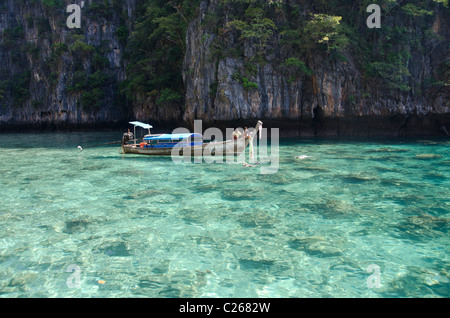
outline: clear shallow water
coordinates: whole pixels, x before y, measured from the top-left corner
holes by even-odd
[[[2,187],[0,211],[0,297],[450,297],[449,227],[450,197],[450,143],[448,139],[382,140],[280,140],[280,165],[277,174],[262,175],[258,167],[247,168],[240,164],[175,163],[169,158],[157,158],[118,154],[118,146],[87,148],[81,152],[76,147],[121,139],[121,133],[69,133],[65,134],[16,134],[0,135],[0,176]],[[68,271],[74,264],[79,271]],[[371,266],[379,271],[366,271]],[[374,287],[367,282],[380,282]]]

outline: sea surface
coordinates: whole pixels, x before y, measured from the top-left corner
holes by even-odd
[[[169,157],[154,157],[119,154],[119,145],[91,146],[121,139],[122,133],[89,132],[84,133],[0,134],[0,141],[0,297],[195,297],[254,297],[258,298],[315,297],[435,297],[446,298],[450,296],[450,139],[283,139],[279,140],[278,163],[269,175],[262,170],[276,161],[257,163],[245,166],[239,158],[232,162],[175,162]],[[269,155],[276,149],[268,144]]]

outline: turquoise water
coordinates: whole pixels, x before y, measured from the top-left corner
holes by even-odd
[[[76,147],[121,139],[121,133],[65,133],[61,134],[0,134],[0,166],[2,190],[0,212],[0,297],[450,297],[449,227],[450,197],[450,141],[445,139],[383,140],[280,140],[279,167],[275,174],[260,174],[260,167],[246,167],[238,163],[174,163],[171,159],[118,154],[118,146],[92,147],[79,151]]]

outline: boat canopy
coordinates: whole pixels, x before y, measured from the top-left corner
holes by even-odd
[[[188,138],[202,138],[202,135],[197,133],[183,133],[181,134],[165,134],[153,136],[150,136],[144,137],[145,142],[146,141],[159,140],[180,140]]]
[[[151,125],[137,121],[132,121],[134,122],[128,122],[131,124],[135,126],[141,127],[145,129],[148,129],[153,128]]]

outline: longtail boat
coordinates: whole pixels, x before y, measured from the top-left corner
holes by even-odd
[[[166,155],[175,155],[184,156],[188,155],[195,156],[221,155],[228,156],[235,156],[241,154],[252,141],[254,137],[257,133],[262,131],[262,122],[258,121],[254,130],[235,139],[231,139],[223,141],[218,141],[204,142],[202,134],[196,133],[168,134],[150,134],[151,125],[144,123],[135,121],[129,123],[134,126],[134,134],[129,131],[123,135],[121,149],[121,153],[128,154],[157,155],[163,156]],[[136,136],[136,127],[140,127],[148,130],[148,134],[145,135],[139,143],[132,137]]]

